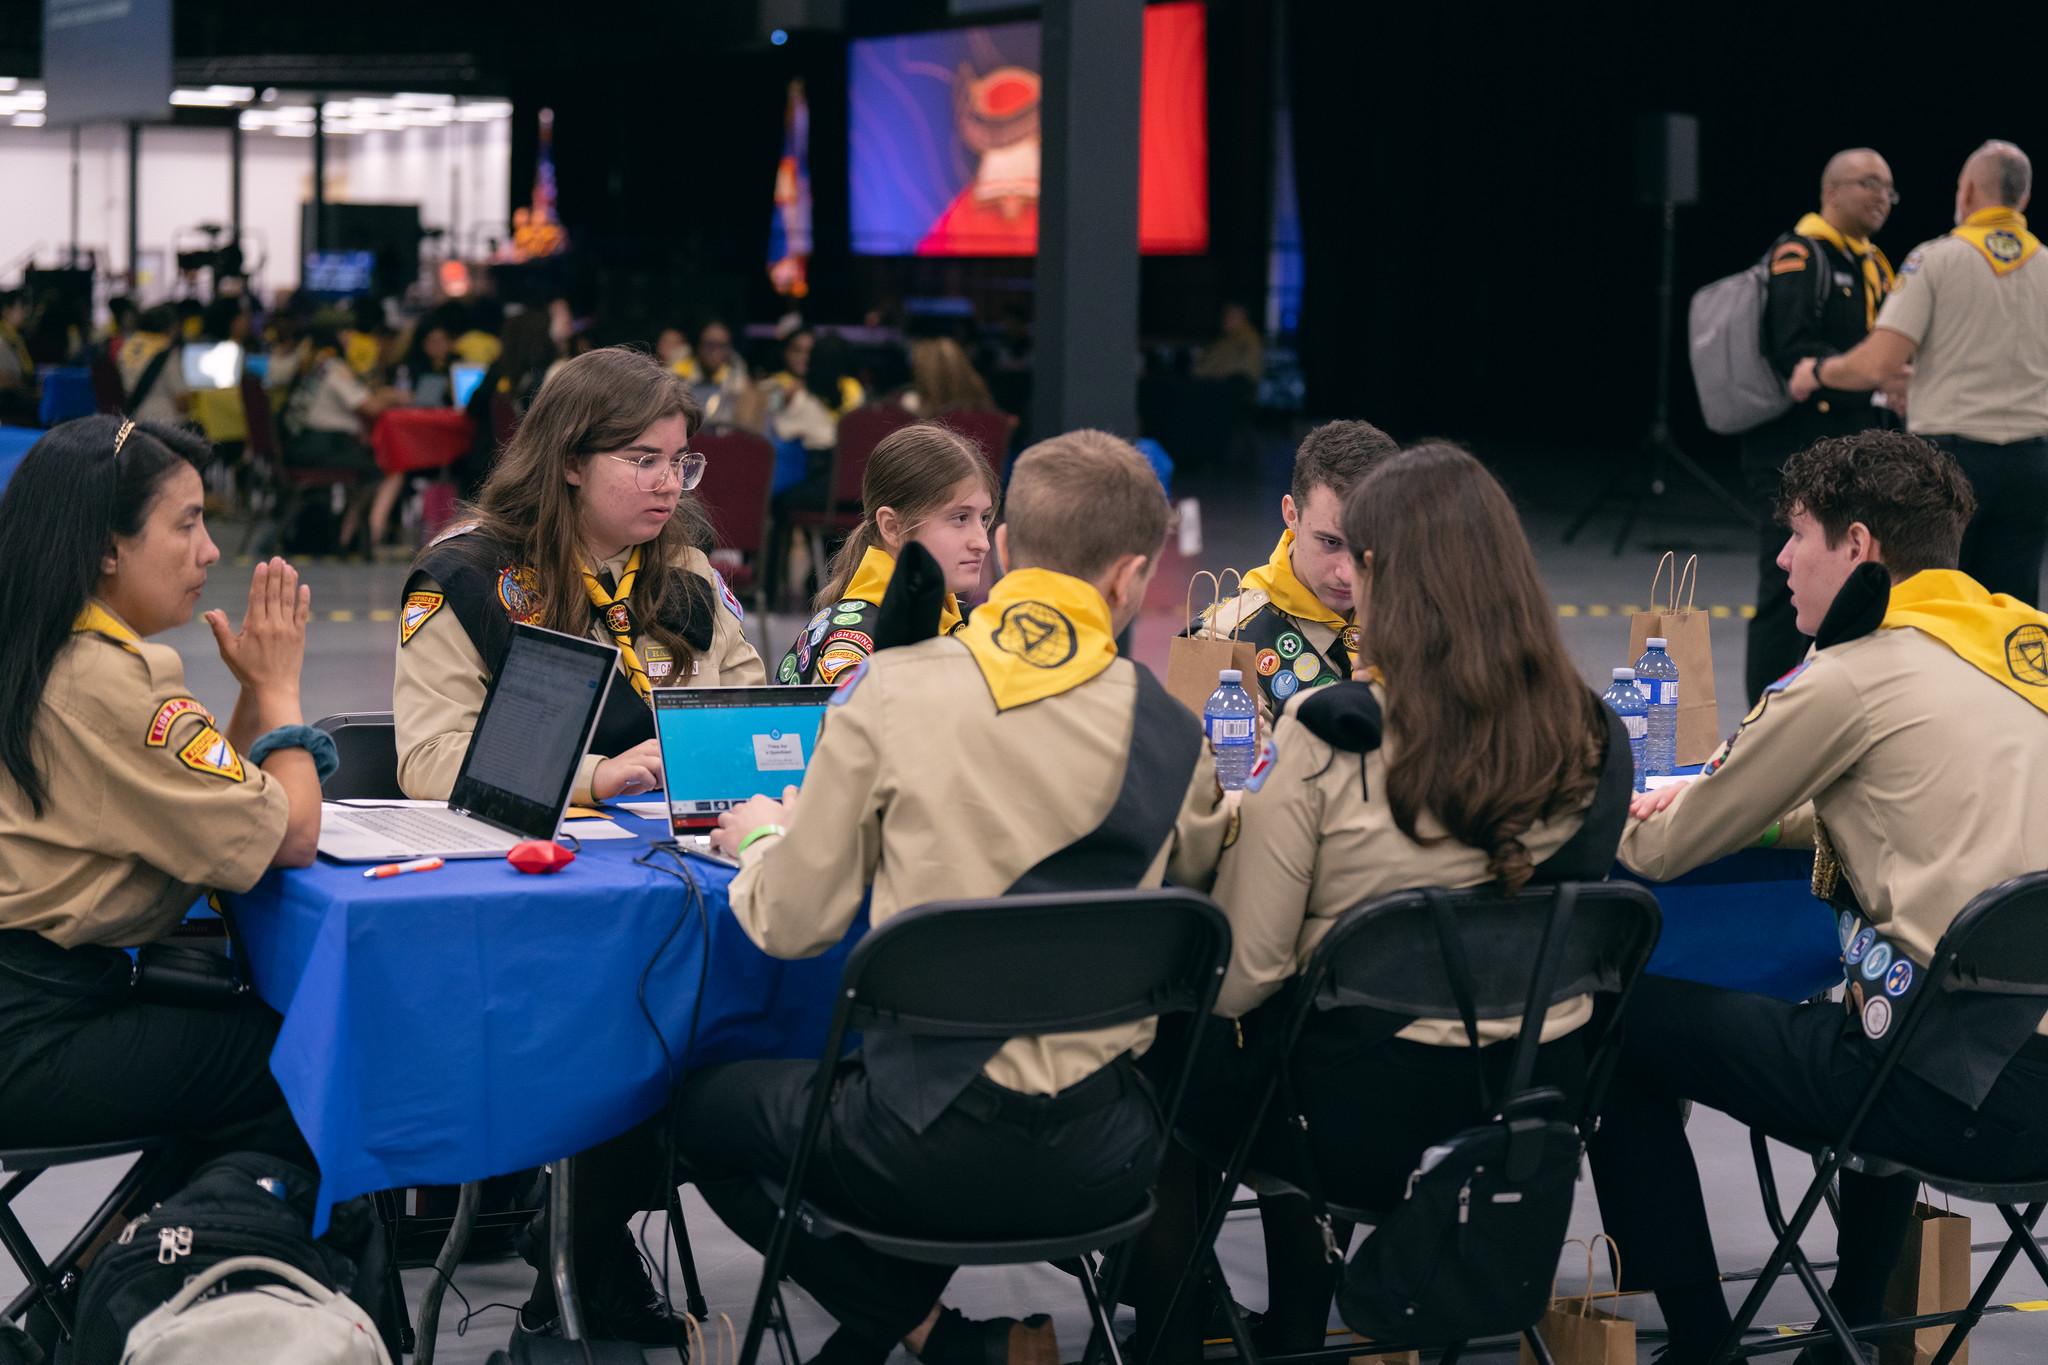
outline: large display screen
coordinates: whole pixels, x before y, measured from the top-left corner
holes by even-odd
[[[1030,256],[1037,251],[1040,147],[1040,24],[1025,22],[856,40],[849,47],[849,170],[852,249],[863,255]],[[1200,254],[1208,247],[1205,14],[1201,0],[1181,0],[1146,7],[1142,87],[1139,248],[1148,254]]]

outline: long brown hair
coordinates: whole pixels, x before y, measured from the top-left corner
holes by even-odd
[[[986,383],[974,368],[960,345],[949,337],[921,338],[911,348],[912,386],[918,397],[920,415],[928,417],[951,411],[974,410],[993,410],[995,405]]]
[[[470,553],[491,554],[494,546],[510,547],[517,562],[533,569],[542,606],[537,625],[577,635],[588,631],[592,610],[581,573],[586,557],[580,541],[576,490],[565,478],[571,461],[624,448],[659,421],[680,415],[694,436],[702,415],[686,381],[642,351],[612,346],[594,350],[564,363],[544,384],[483,485],[475,504],[458,507],[455,521],[471,523],[478,533],[459,537],[448,543]],[[688,548],[706,549],[712,542],[708,520],[694,495],[685,492],[658,537],[642,546],[643,569],[628,600],[643,632],[675,653],[679,676],[688,677],[695,654],[686,641],[660,623],[659,612],[676,576],[659,568],[680,564]]]
[[[1504,894],[1517,892],[1534,869],[1520,838],[1536,821],[1582,809],[1594,793],[1607,733],[1597,697],[1579,678],[1564,649],[1534,558],[1511,502],[1494,477],[1470,454],[1445,442],[1412,448],[1380,465],[1354,489],[1345,506],[1344,531],[1364,584],[1362,653],[1383,675],[1390,751],[1384,787],[1399,830],[1414,839],[1419,813],[1429,811],[1457,841],[1484,851]]]
[[[972,443],[951,430],[931,423],[919,423],[896,429],[877,444],[866,467],[862,484],[863,517],[835,554],[828,579],[815,598],[814,609],[822,609],[842,599],[869,547],[888,551],[875,520],[881,507],[890,507],[906,525],[913,528],[947,506],[955,488],[965,480],[979,479],[991,498],[991,521],[1001,503],[1001,489],[993,470]]]

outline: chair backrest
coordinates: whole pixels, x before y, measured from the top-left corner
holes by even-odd
[[[340,761],[339,769],[322,785],[323,800],[366,799],[385,800],[402,799],[405,795],[397,779],[398,760],[392,712],[344,713],[321,718],[314,724],[334,739]]]
[[[759,552],[766,544],[770,498],[777,463],[774,447],[760,434],[740,428],[699,431],[690,444],[706,456],[706,467],[696,495],[711,517],[719,547],[747,553]]]
[[[496,446],[501,449],[509,443],[516,431],[519,419],[517,408],[511,395],[506,393],[493,393],[489,400],[490,429]]]
[[[269,397],[261,379],[246,370],[239,379],[240,396],[247,430],[246,447],[250,456],[275,464],[279,461],[279,449]]]
[[[1407,890],[1376,898],[1345,913],[1320,943],[1306,972],[1318,1008],[1361,1006],[1420,1018],[1451,1019],[1459,1017],[1433,913],[1423,890]],[[1442,893],[1459,925],[1473,980],[1475,1014],[1481,1019],[1523,1015],[1550,913],[1563,884],[1529,885],[1513,898],[1503,898],[1491,884]],[[1647,963],[1661,931],[1661,915],[1654,894],[1633,882],[1575,883],[1576,903],[1561,944],[1552,945],[1559,962],[1548,1006],[1588,993],[1625,991]]]
[[[1182,888],[1042,894],[930,903],[904,911],[864,937],[850,957],[842,979],[842,1003],[850,1006],[852,1028],[885,1026],[923,1035],[965,1037],[1020,1036],[1086,1031],[1182,1010],[1209,1012],[1229,956],[1230,932],[1222,913],[1205,897]]]
[[[948,411],[935,417],[934,421],[968,439],[977,446],[996,474],[999,484],[1005,478],[1009,459],[1010,439],[1018,421],[1008,414],[994,409]]]
[[[2042,924],[2048,921],[2048,869],[2012,878],[1977,895],[1956,915],[1934,954],[1938,963],[1948,951],[1956,955],[1944,985],[1949,989],[2013,995],[2048,996],[2048,934],[2042,934]]]
[[[893,404],[868,404],[849,411],[840,418],[837,430],[837,445],[834,463],[833,503],[860,503],[866,465],[876,446],[885,436],[915,420],[908,412]]]
[[[103,352],[96,352],[91,358],[88,368],[95,399],[101,415],[121,415],[126,409],[126,392],[113,359]]]

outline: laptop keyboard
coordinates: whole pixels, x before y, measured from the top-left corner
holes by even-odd
[[[351,809],[344,818],[347,823],[407,846],[426,848],[509,848],[517,841],[517,837],[448,811],[411,808]]]

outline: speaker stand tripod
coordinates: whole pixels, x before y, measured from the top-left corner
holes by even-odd
[[[1627,500],[1622,525],[1612,547],[1612,556],[1619,557],[1647,502],[1667,495],[1670,469],[1673,464],[1731,509],[1743,523],[1755,529],[1760,523],[1742,499],[1719,483],[1675,442],[1669,427],[1671,319],[1675,252],[1675,202],[1667,200],[1662,203],[1662,258],[1658,289],[1658,334],[1654,420],[1634,460],[1615,473],[1578,515],[1562,537],[1570,545],[1600,508],[1613,498]]]

